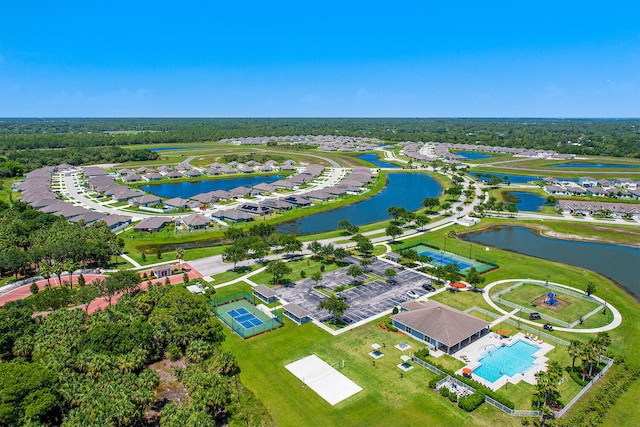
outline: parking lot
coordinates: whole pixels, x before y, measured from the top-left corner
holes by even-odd
[[[407,269],[396,269],[397,274],[390,284],[384,279],[384,271],[389,268],[396,268],[393,264],[377,259],[368,267],[366,273],[356,278],[360,282],[371,279],[370,275],[379,276],[374,280],[336,293],[350,305],[343,318],[347,323],[354,323],[371,317],[391,309],[408,300],[421,297],[429,292],[421,288],[432,281],[423,274]],[[325,321],[331,318],[330,314],[325,310],[318,310],[317,306],[320,301],[326,299],[326,295],[313,288],[317,286],[329,290],[334,290],[340,286],[349,286],[353,284],[354,278],[346,274],[348,267],[342,269],[326,273],[321,281],[317,283],[310,279],[305,279],[295,283],[295,285],[279,287],[274,290],[280,299],[290,303],[295,303],[312,313],[313,318],[320,321]],[[359,261],[351,257],[344,261],[359,265]],[[412,298],[407,295],[407,291],[413,291],[417,296]]]

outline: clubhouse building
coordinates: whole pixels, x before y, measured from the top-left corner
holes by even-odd
[[[420,302],[412,300],[401,304],[399,313],[392,316],[392,323],[400,331],[414,338],[448,354],[454,353],[466,345],[489,333],[489,323],[476,317],[431,300]]]

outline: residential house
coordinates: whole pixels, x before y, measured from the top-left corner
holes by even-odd
[[[586,176],[588,177],[583,177],[579,178],[578,182],[581,186],[586,187],[594,187],[598,185],[598,183],[596,179]]]
[[[155,204],[161,203],[162,199],[154,195],[148,194],[143,196],[137,197],[129,200],[129,206],[137,205],[141,207],[149,207]]]
[[[175,209],[183,209],[187,207],[188,205],[188,201],[184,199],[179,197],[175,197],[164,201],[163,205],[164,203],[165,208],[169,208],[170,210]]]
[[[145,219],[140,222],[134,226],[134,231],[139,232],[143,231],[150,232],[156,232],[161,230],[166,225],[171,223],[173,219],[166,217],[152,217]]]
[[[181,218],[181,223],[186,226],[188,230],[202,229],[206,229],[210,224],[210,219],[201,214],[194,213],[185,217]]]
[[[230,210],[225,210],[217,211],[211,214],[212,217],[221,220],[233,222],[242,222],[251,221],[255,218],[251,214],[241,211],[233,209],[228,209]]]

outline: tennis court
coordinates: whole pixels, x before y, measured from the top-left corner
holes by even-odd
[[[420,255],[428,256],[433,260],[428,263],[437,266],[445,266],[449,264],[456,263],[459,265],[461,274],[465,274],[471,267],[475,267],[478,272],[484,272],[493,268],[493,266],[455,254],[446,251],[438,250],[422,244],[420,244],[412,248]]]
[[[226,313],[232,318],[246,328],[250,328],[256,326],[264,324],[263,322],[243,307],[231,310]]]
[[[235,332],[244,339],[282,326],[282,315],[279,313],[267,313],[263,312],[246,299],[243,298],[238,300],[229,302],[219,305],[214,304],[216,316]]]

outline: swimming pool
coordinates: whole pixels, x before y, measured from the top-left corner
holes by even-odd
[[[538,347],[520,340],[511,345],[507,345],[499,347],[493,347],[487,351],[484,357],[478,361],[482,364],[473,371],[474,374],[492,383],[496,381],[504,375],[512,377],[518,374],[525,373],[533,364],[536,358],[532,355],[540,350]]]

